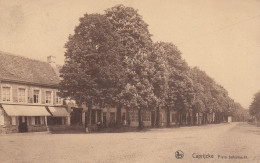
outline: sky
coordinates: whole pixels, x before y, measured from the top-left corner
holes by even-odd
[[[46,61],[49,55],[56,56],[56,62],[63,65],[64,59],[64,45],[68,40],[68,36],[74,33],[74,29],[79,23],[79,19],[86,13],[104,13],[104,10],[119,4],[135,8],[149,26],[150,33],[154,42],[158,41],[171,42],[175,44],[180,50],[184,59],[187,61],[190,66],[196,66],[203,70],[219,84],[223,86],[228,91],[231,98],[240,103],[243,107],[248,108],[252,100],[255,93],[260,90],[260,0],[198,0],[194,1],[190,0],[54,0],[0,0],[0,51],[2,51],[35,59]]]

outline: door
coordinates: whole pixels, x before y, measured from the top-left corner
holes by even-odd
[[[85,128],[89,127],[88,126],[89,117],[88,116],[88,112],[85,112]]]
[[[97,122],[101,123],[102,121],[101,117],[101,113],[102,113],[100,109],[98,110],[97,111]]]
[[[155,111],[152,111],[151,114],[151,126],[154,127],[155,127]]]
[[[115,112],[110,112],[110,125],[113,125],[111,126],[115,125],[116,120],[115,117]]]
[[[28,132],[27,119],[27,117],[25,116],[19,116],[19,128],[18,126],[19,132],[23,133],[21,132]]]

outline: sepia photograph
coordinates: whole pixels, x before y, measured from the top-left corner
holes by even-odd
[[[90,0],[0,0],[0,163],[7,163],[123,163],[224,162],[260,163],[260,0]]]

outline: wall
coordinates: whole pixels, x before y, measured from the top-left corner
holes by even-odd
[[[65,125],[50,125],[52,126],[48,126],[48,130],[51,131],[63,131],[70,128],[69,126]]]
[[[28,127],[28,132],[38,132],[47,131],[47,127],[44,125],[31,125],[29,126]]]
[[[26,90],[27,101],[24,103],[19,103],[20,104],[25,104],[25,103],[29,104],[33,104],[33,91],[36,90],[40,90],[40,102],[36,104],[49,105],[56,105],[56,92],[58,91],[57,89],[40,86],[36,86],[25,84],[20,84],[8,82],[1,82],[0,85],[1,85],[0,90],[0,95],[2,95],[2,87],[5,86],[11,87],[11,97],[12,101],[7,103],[17,103],[18,103],[18,92],[18,88],[25,88]],[[52,103],[50,104],[45,104],[45,92],[47,91],[51,91],[52,93]],[[6,103],[2,101],[2,98],[0,98],[0,102]]]
[[[0,134],[17,133],[18,133],[18,126],[0,126]]]

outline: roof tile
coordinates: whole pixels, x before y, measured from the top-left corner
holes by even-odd
[[[0,51],[0,79],[3,80],[8,80],[22,82],[27,82],[35,84],[52,85],[58,85],[60,80],[58,71],[59,73],[60,66],[57,66],[55,70],[51,65],[46,62],[36,60],[10,54],[6,53]]]

